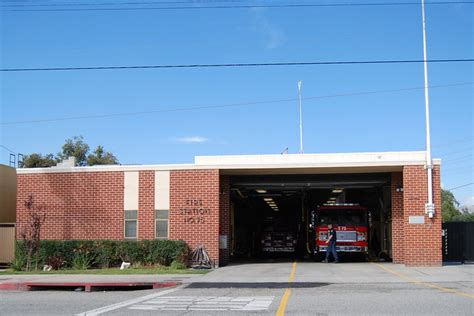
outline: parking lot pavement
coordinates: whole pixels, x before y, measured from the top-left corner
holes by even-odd
[[[253,315],[257,314],[270,315],[275,315],[282,293],[285,289],[257,288],[194,288],[191,286],[180,288],[174,292],[127,306],[110,312],[111,315],[127,315],[133,313],[133,315],[151,315],[159,313],[161,315],[207,315],[211,314],[216,315]]]
[[[85,311],[94,309],[134,298],[141,297],[147,294],[156,293],[153,289],[143,291],[121,292],[92,292],[88,293],[84,292],[64,291],[0,291],[0,315],[16,316],[25,315],[37,315],[41,316],[52,315],[74,315]]]
[[[286,315],[405,315],[472,315],[474,311],[473,299],[442,292],[425,287],[404,283],[388,283],[378,284],[370,283],[358,284],[354,283],[346,284],[330,284],[326,287],[316,288],[311,290],[305,289],[293,289],[286,311]]]
[[[71,315],[83,313],[113,315],[250,315],[378,315],[382,314],[395,315],[403,314],[416,315],[472,315],[474,311],[474,290],[473,265],[426,268],[410,268],[401,265],[362,263],[327,264],[308,262],[277,262],[268,263],[232,265],[214,271],[175,288],[162,289],[157,291],[72,293],[68,292],[11,292],[6,296],[0,292],[0,315]]]

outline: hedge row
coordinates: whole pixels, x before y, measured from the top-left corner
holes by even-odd
[[[162,240],[126,241],[96,240],[69,240],[65,241],[53,240],[44,240],[40,242],[40,248],[38,254],[32,258],[34,260],[31,266],[41,268],[45,265],[50,265],[55,269],[74,268],[72,269],[106,268],[120,266],[122,261],[143,265],[160,265],[169,266],[172,262],[176,262],[182,265],[188,265],[188,260],[190,251],[187,245],[184,241]],[[24,270],[26,266],[26,250],[25,245],[21,240],[17,244],[15,258],[11,266],[17,270]]]

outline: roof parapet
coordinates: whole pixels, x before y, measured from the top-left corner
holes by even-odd
[[[74,156],[72,156],[60,162],[58,162],[56,166],[51,168],[70,168],[75,167],[76,159]]]

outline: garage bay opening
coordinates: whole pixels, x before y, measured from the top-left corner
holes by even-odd
[[[374,173],[372,174],[321,174],[289,175],[250,175],[230,177],[231,193],[231,232],[230,241],[231,260],[299,259],[308,258],[319,261],[324,259],[327,245],[327,224],[333,224],[337,234],[337,251],[345,261],[375,259],[391,260],[391,179],[388,173]]]

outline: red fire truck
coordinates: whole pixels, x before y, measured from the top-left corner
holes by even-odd
[[[264,228],[261,237],[261,249],[262,254],[277,253],[284,253],[293,254],[296,252],[297,240],[296,228],[287,217],[283,217],[277,218],[272,217],[273,222],[267,224]]]
[[[321,259],[326,252],[327,246],[326,242],[328,237],[328,225],[331,224],[336,231],[337,240],[336,247],[338,253],[350,253],[359,255],[361,257],[366,257],[368,250],[369,212],[366,208],[362,207],[357,204],[326,204],[322,206],[318,206],[316,210],[312,211],[311,216],[311,229],[314,233],[313,250],[314,259]]]

